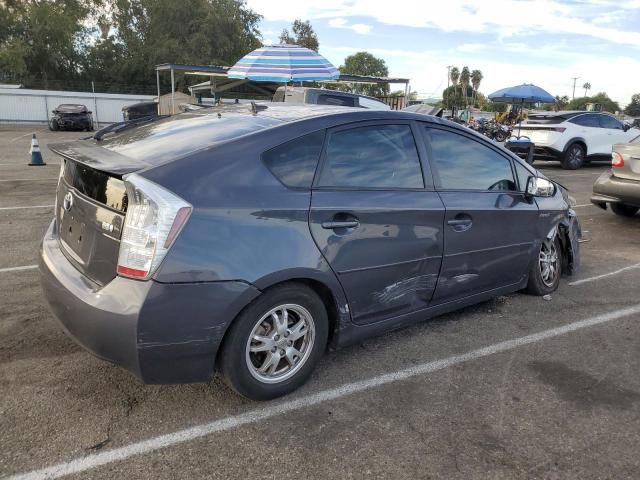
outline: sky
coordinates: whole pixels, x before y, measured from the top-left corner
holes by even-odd
[[[447,65],[481,70],[484,77],[479,91],[487,94],[504,87],[532,82],[554,95],[572,97],[573,77],[577,77],[575,96],[584,96],[583,84],[588,81],[592,85],[589,95],[604,91],[623,106],[629,102],[632,94],[640,93],[640,0],[533,0],[449,0],[445,2],[424,0],[247,0],[247,5],[262,15],[261,30],[265,44],[278,43],[279,33],[297,18],[310,21],[319,38],[320,52],[338,68],[346,56],[365,50],[386,60],[390,76],[411,78],[411,89],[419,92],[419,97],[440,97],[447,84]]]

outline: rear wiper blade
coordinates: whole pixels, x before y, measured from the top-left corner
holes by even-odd
[[[154,122],[154,121],[169,117],[169,115],[160,115],[156,116],[141,117],[137,119],[120,122],[112,124],[99,130],[94,134],[92,138],[100,142],[106,134],[111,133],[117,133],[127,129],[135,127],[144,124]]]

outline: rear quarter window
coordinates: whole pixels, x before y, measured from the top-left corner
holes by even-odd
[[[322,130],[298,138],[278,146],[267,151],[262,155],[263,160],[273,175],[277,177],[285,186],[293,188],[310,188],[314,177],[324,140],[325,132]]]

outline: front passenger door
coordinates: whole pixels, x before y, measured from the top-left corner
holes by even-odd
[[[530,262],[532,258],[538,220],[538,209],[535,201],[526,197],[519,187],[515,179],[510,158],[484,140],[448,129],[424,125],[423,131],[428,149],[428,157],[432,167],[435,185],[445,206],[444,231],[444,253],[440,276],[433,300],[434,304],[444,303],[506,287],[512,288],[522,283],[527,275]]]

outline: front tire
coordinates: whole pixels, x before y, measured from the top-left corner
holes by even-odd
[[[254,400],[268,400],[290,393],[304,384],[312,373],[327,344],[329,325],[325,306],[317,294],[306,286],[292,283],[280,285],[266,291],[237,317],[227,332],[220,353],[220,371],[225,382],[239,394]]]
[[[612,211],[617,215],[627,217],[634,217],[640,208],[634,206],[623,204],[615,203],[611,203],[610,206]]]
[[[562,168],[571,170],[575,170],[580,168],[584,165],[585,161],[586,153],[585,148],[581,145],[577,143],[573,143],[568,147],[563,156],[561,160],[561,164]]]
[[[525,290],[532,295],[541,296],[549,294],[557,290],[560,280],[562,265],[562,252],[560,243],[557,237],[552,240],[545,239],[539,249],[537,258],[530,267],[528,284]]]

